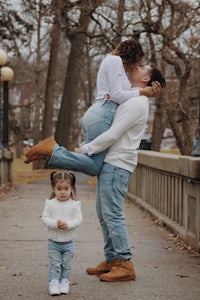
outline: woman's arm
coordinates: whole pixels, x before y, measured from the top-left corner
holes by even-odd
[[[117,103],[120,104],[133,97],[136,97],[140,95],[140,93],[139,88],[135,89],[136,88],[132,89],[131,84],[125,72],[121,58],[118,56],[112,55],[110,56],[110,60],[107,65],[106,67],[105,65],[107,75],[109,90],[107,93],[112,101]]]

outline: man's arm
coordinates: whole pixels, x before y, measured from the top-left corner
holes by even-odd
[[[101,152],[109,147],[113,144],[129,129],[135,124],[144,121],[144,110],[141,108],[145,105],[146,101],[141,101],[141,97],[143,99],[145,98],[141,96],[134,99],[132,98],[127,101],[119,106],[116,113],[113,123],[110,129],[100,135],[89,143],[82,146],[82,153],[90,155]]]

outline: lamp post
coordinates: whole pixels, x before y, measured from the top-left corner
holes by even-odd
[[[7,57],[6,53],[2,50],[0,48],[0,67],[1,65],[0,72],[0,81],[3,82],[3,118],[0,119],[3,120],[3,127],[2,129],[0,125],[2,137],[2,142],[1,147],[9,149],[9,121],[8,114],[9,94],[9,81],[11,81],[13,79],[14,73],[12,69],[8,67],[2,67],[6,62],[7,61]],[[1,111],[1,117],[2,115],[2,109]],[[3,59],[1,58],[2,56],[3,58]]]
[[[2,106],[2,90],[0,85],[0,148],[3,148],[2,141],[2,126],[3,116],[2,111],[3,113]],[[1,69],[3,65],[7,62],[7,55],[5,51],[1,49],[0,50],[0,75],[1,73]]]

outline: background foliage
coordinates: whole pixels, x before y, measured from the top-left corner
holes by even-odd
[[[6,1],[0,0],[0,8],[2,13],[0,26],[1,46],[8,54],[9,64],[15,72],[15,78],[11,85],[10,108],[10,126],[12,141],[16,146],[19,157],[21,152],[21,141],[25,138],[32,138],[35,143],[41,139],[54,134],[59,143],[71,149],[75,148],[82,139],[81,124],[81,117],[86,109],[91,105],[95,98],[96,74],[100,63],[104,56],[121,40],[132,38],[138,38],[145,52],[145,63],[155,63],[163,72],[167,80],[167,86],[158,99],[154,99],[152,108],[153,116],[152,121],[149,125],[149,132],[153,134],[152,141],[152,150],[160,150],[164,130],[167,126],[172,129],[176,142],[181,154],[190,155],[193,149],[193,143],[198,133],[198,111],[200,92],[199,69],[200,65],[199,40],[200,25],[199,20],[199,1],[143,0],[111,0],[107,1],[99,0],[70,1],[62,0],[26,0]]]

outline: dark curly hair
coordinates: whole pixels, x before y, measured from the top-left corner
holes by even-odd
[[[127,72],[131,69],[129,68],[138,62],[138,61],[144,57],[144,53],[142,48],[140,44],[137,40],[131,39],[119,43],[112,52],[113,55],[117,55],[121,57],[123,62],[124,67]]]

